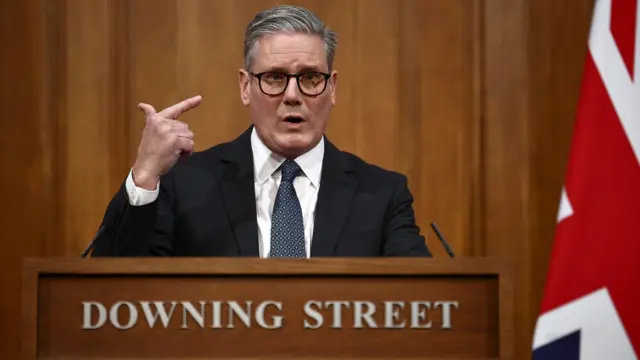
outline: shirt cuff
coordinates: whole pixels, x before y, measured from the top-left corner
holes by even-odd
[[[158,182],[155,189],[150,191],[136,186],[133,180],[132,168],[126,180],[125,185],[129,200],[130,206],[141,206],[146,205],[153,202],[158,198],[159,188],[160,182]]]

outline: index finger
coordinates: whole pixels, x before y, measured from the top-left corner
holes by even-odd
[[[185,112],[197,107],[200,103],[203,98],[199,95],[194,97],[187,99],[177,104],[171,106],[161,111],[158,115],[162,117],[172,119],[176,119]]]

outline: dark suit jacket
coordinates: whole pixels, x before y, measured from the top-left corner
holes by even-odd
[[[194,154],[186,160],[178,163],[161,179],[158,199],[151,204],[135,207],[130,205],[124,182],[108,206],[99,233],[95,241],[92,256],[236,256],[259,257],[258,233],[254,185],[253,158],[250,141],[251,128],[236,139]],[[325,152],[316,209],[311,257],[342,256],[365,257],[388,256],[431,256],[415,222],[412,205],[413,199],[404,176],[366,163],[354,155],[340,151],[326,139]]]

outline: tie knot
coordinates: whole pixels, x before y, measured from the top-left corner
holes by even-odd
[[[282,181],[291,182],[301,173],[301,169],[297,163],[295,161],[291,160],[287,160],[281,165]]]

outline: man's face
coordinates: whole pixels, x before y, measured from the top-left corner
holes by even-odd
[[[264,75],[262,79],[262,89],[271,94],[277,93],[286,83],[286,90],[278,95],[268,95],[261,90],[258,79],[244,70],[240,70],[239,78],[242,102],[249,107],[253,123],[258,134],[267,147],[277,153],[287,157],[296,157],[313,148],[321,139],[327,125],[331,109],[335,102],[335,94],[337,74],[334,70],[326,83],[326,88],[318,95],[312,94],[323,90],[324,77],[311,74],[299,79],[307,95],[301,91],[295,78],[291,77],[287,83],[286,78],[275,73]],[[320,37],[303,34],[276,34],[262,37],[253,53],[253,65],[250,70],[255,74],[266,72],[275,72],[287,74],[298,74],[312,72],[328,73],[324,43]]]

